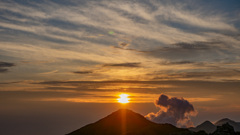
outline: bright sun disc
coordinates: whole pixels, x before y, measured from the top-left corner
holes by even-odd
[[[121,97],[117,99],[119,103],[129,103],[129,99],[128,96],[130,95],[126,94],[122,94],[118,96]]]

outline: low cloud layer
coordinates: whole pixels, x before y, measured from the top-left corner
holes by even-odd
[[[196,112],[192,104],[190,103],[186,100],[182,98],[179,98],[175,97],[169,98],[167,95],[161,94],[157,100],[155,101],[155,105],[161,109],[156,113],[150,112],[152,113],[147,114],[145,117],[150,120],[157,123],[169,123],[179,127],[188,127],[193,126],[193,122],[191,121],[190,116],[192,116],[196,115]]]

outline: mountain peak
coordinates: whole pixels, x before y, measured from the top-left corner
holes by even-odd
[[[120,109],[118,110],[114,112],[113,112],[109,115],[108,116],[120,115],[124,113],[124,114],[131,115],[140,115],[136,113],[131,110],[127,109]]]
[[[98,121],[98,122],[102,122],[111,123],[111,122],[118,123],[120,125],[124,122],[130,124],[132,124],[140,126],[151,124],[155,124],[150,121],[146,120],[143,116],[128,109],[120,109],[112,113],[106,117]]]
[[[240,124],[228,118],[224,118],[218,121],[214,124],[209,121],[206,121],[194,128],[194,127],[188,129],[195,132],[197,132],[202,130],[204,131],[209,134],[209,133],[213,133],[217,128],[218,127],[222,128],[221,127],[221,126],[227,123],[233,127],[235,131],[240,131]]]
[[[91,134],[98,135],[127,135],[132,135],[149,134],[154,135],[161,134],[163,135],[171,133],[180,132],[190,132],[186,129],[183,129],[177,128],[170,124],[157,124],[152,122],[148,120],[143,116],[130,110],[126,109],[120,109],[94,123],[85,126],[73,132],[68,134],[69,135],[87,135]]]
[[[232,120],[228,118],[224,118],[220,120],[215,123],[219,122],[232,121]]]
[[[213,123],[207,120],[200,125],[204,125],[202,124],[206,125],[213,125]]]
[[[189,128],[189,130],[197,132],[202,130],[206,132],[207,133],[212,133],[217,129],[215,125],[209,121],[206,121],[204,122],[196,127],[197,128]]]
[[[235,131],[240,131],[240,124],[228,118],[224,118],[220,120],[215,123],[216,126],[222,126],[222,125],[227,123],[231,125],[231,127],[232,125]]]
[[[234,122],[234,121],[228,118],[224,118],[220,120],[215,123],[216,126],[220,126],[226,123],[230,123]]]
[[[224,120],[230,120],[232,119],[226,118],[221,119]]]

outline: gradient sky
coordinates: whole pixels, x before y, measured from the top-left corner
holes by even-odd
[[[132,103],[142,107],[129,107],[144,115],[156,109],[153,103],[162,92],[171,97],[182,97],[192,103],[194,107],[199,113],[193,120],[196,125],[207,119],[215,121],[223,117],[228,117],[240,122],[240,24],[240,2],[236,0],[203,0],[199,1],[185,0],[181,1],[175,0],[135,0],[131,1],[123,0],[118,1],[102,0],[48,0],[43,1],[33,0],[0,0],[0,7],[0,115],[8,124],[1,123],[1,127],[5,126],[4,133],[11,133],[6,127],[11,127],[14,122],[17,126],[23,116],[31,122],[35,118],[41,121],[43,116],[53,116],[58,112],[58,116],[64,116],[66,121],[62,120],[62,127],[65,123],[69,126],[67,130],[53,129],[55,130],[69,132],[104,116],[120,107],[116,104],[119,93],[129,93]],[[71,114],[72,120],[85,118],[79,125],[66,119]],[[106,110],[97,116],[90,113],[100,109],[102,105]],[[60,112],[60,108],[56,110],[47,108],[59,106],[71,112],[66,113]],[[89,113],[89,120],[82,114]],[[19,119],[11,122],[10,117]],[[52,131],[51,135],[61,133]],[[32,113],[33,108],[38,111]],[[24,131],[19,127],[19,132]],[[22,114],[31,114],[26,116]]]

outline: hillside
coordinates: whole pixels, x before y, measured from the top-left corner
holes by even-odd
[[[162,134],[160,135],[177,134],[181,134],[181,133],[185,134],[190,134],[190,131],[186,129],[176,128],[175,126],[168,124],[157,124],[150,121],[145,118],[141,115],[130,110],[125,109],[121,109],[96,122],[85,126],[79,129],[68,134],[66,135],[155,135]]]

